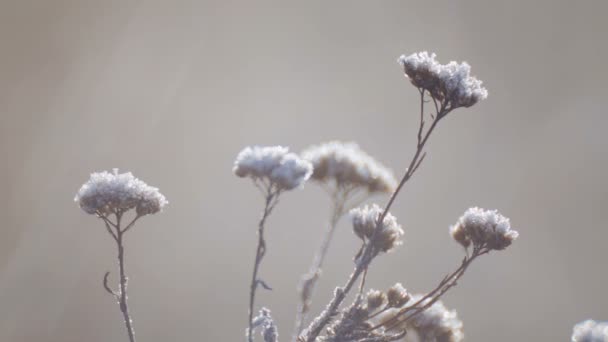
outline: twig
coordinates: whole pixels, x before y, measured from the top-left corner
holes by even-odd
[[[141,215],[136,215],[134,219],[123,229],[121,229],[121,221],[123,212],[119,210],[115,212],[116,219],[116,223],[112,222],[105,216],[100,216],[104,221],[107,229],[114,239],[117,245],[118,253],[119,274],[120,278],[119,283],[119,292],[113,291],[108,284],[108,279],[110,272],[105,273],[103,281],[103,286],[105,290],[116,298],[123,316],[130,342],[135,342],[134,332],[132,324],[132,320],[129,313],[127,301],[127,285],[128,279],[125,272],[124,253],[124,246],[123,242],[124,234],[133,226],[140,216]],[[114,226],[115,232],[110,228]]]
[[[279,193],[278,191],[274,191],[272,186],[268,186],[266,194],[265,207],[261,218],[258,225],[258,242],[250,289],[249,311],[248,328],[247,338],[249,342],[253,342],[253,313],[255,301],[255,295],[258,284],[262,284],[263,287],[270,288],[262,280],[258,279],[258,273],[261,262],[266,252],[266,243],[264,237],[264,229],[266,220],[277,202]]]
[[[299,287],[300,291],[300,302],[297,309],[296,318],[292,340],[295,342],[298,336],[301,332],[309,311],[317,281],[320,277],[323,264],[336,229],[339,220],[344,214],[345,210],[344,205],[351,190],[337,185],[331,193],[333,207],[329,223],[329,227],[324,237],[320,247],[315,255],[313,263],[308,273],[303,276]]]
[[[393,328],[398,325],[406,322],[430,307],[440,299],[448,290],[457,285],[458,280],[462,277],[469,266],[476,258],[488,252],[488,250],[482,249],[474,251],[471,257],[465,257],[462,262],[459,268],[447,276],[443,278],[441,282],[432,290],[413,304],[407,307],[402,309],[396,314],[388,320],[381,323],[371,328],[371,331],[383,326],[388,330]],[[410,312],[412,312],[406,316],[405,315]],[[405,317],[404,319],[399,319]]]

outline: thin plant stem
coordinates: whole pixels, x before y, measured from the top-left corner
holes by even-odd
[[[476,249],[470,257],[465,257],[459,267],[449,275],[443,278],[441,282],[432,290],[413,304],[400,310],[399,312],[389,319],[371,328],[372,331],[383,326],[388,330],[406,322],[430,307],[440,299],[448,290],[457,285],[458,280],[462,277],[472,262],[478,257],[489,252],[489,250],[481,248],[483,249]]]
[[[329,222],[329,226],[318,251],[315,255],[312,265],[308,273],[303,276],[300,285],[300,296],[301,301],[298,305],[294,330],[292,341],[295,341],[302,330],[308,314],[317,282],[321,275],[321,270],[335,232],[339,219],[344,215],[345,209],[345,204],[349,191],[341,187],[337,187],[332,193],[332,198],[333,208]]]
[[[356,266],[344,287],[337,290],[336,294],[324,312],[316,319],[311,324],[307,330],[304,339],[307,342],[313,342],[327,324],[342,302],[358,278],[368,267],[377,252],[374,248],[374,242],[384,219],[388,213],[397,196],[405,184],[413,175],[424,159],[425,155],[423,153],[424,147],[439,121],[450,111],[446,104],[442,104],[435,116],[430,126],[423,136],[425,122],[424,119],[424,91],[420,91],[421,99],[420,97],[421,104],[420,109],[421,113],[417,141],[417,146],[416,151],[405,173],[398,186],[391,196],[385,208],[378,218],[375,230],[360,258],[357,258]]]
[[[117,246],[118,254],[119,278],[119,291],[117,292],[112,290],[108,284],[109,271],[105,273],[103,281],[103,286],[106,291],[114,296],[118,303],[123,316],[129,339],[130,342],[135,342],[135,338],[133,326],[133,322],[129,313],[128,303],[127,286],[128,280],[125,269],[125,259],[124,234],[133,226],[140,216],[136,215],[134,219],[124,228],[121,228],[121,223],[123,212],[118,210],[115,214],[116,218],[116,223],[112,222],[105,216],[99,216],[103,219],[108,231],[115,241]]]
[[[278,196],[278,191],[273,191],[273,186],[271,185],[267,187],[266,194],[265,207],[258,225],[258,241],[250,288],[249,313],[247,337],[249,342],[253,342],[253,314],[255,302],[255,295],[257,287],[261,283],[265,288],[269,288],[265,283],[258,278],[258,273],[261,262],[266,252],[266,243],[264,237],[264,233],[265,223],[273,208],[276,205]]]

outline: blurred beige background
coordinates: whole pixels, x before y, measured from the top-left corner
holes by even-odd
[[[404,78],[395,60],[401,54],[425,50],[436,51],[440,61],[466,60],[491,92],[488,100],[468,110],[457,110],[443,122],[428,146],[429,157],[392,209],[406,229],[406,245],[376,262],[367,284],[383,289],[400,280],[412,291],[424,292],[458,264],[463,251],[450,238],[446,230],[469,205],[500,209],[522,234],[512,249],[482,258],[445,298],[447,306],[458,309],[468,341],[568,341],[573,323],[589,318],[608,320],[606,259],[608,188],[606,89],[608,48],[606,44],[608,1],[324,1],[274,2],[111,0],[4,0],[0,2],[0,156],[2,160],[0,208],[0,341],[126,341],[118,307],[100,285],[105,270],[115,271],[115,248],[100,222],[82,212],[71,200],[90,172],[118,167],[161,189],[171,203],[162,214],[144,218],[128,236],[127,269],[130,279],[130,302],[138,341],[242,341],[246,322],[247,292],[254,252],[255,226],[263,202],[253,184],[230,174],[236,152],[248,144],[286,144],[298,152],[309,144],[333,139],[354,140],[400,175],[413,151],[417,119],[417,92]],[[277,316],[282,341],[287,341],[293,325],[297,283],[320,240],[328,212],[328,200],[320,188],[310,183],[304,190],[285,194],[268,224],[269,252],[260,273],[275,289],[257,297]],[[318,291],[315,312],[351,271],[351,258],[358,243],[343,220]]]

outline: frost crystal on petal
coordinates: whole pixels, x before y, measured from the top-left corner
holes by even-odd
[[[454,239],[466,248],[472,243],[477,248],[487,248],[491,250],[502,250],[509,246],[518,237],[519,233],[511,228],[509,219],[500,214],[497,210],[486,210],[476,207],[469,209],[461,216],[456,224],[450,228],[450,233]]]
[[[265,179],[282,190],[290,190],[302,186],[307,179],[311,176],[313,168],[311,163],[299,157],[295,154],[289,152],[288,148],[280,146],[264,147],[254,146],[252,147],[247,147],[239,153],[234,163],[233,172],[240,177],[250,177],[256,180],[261,179]]]
[[[84,211],[90,214],[97,214],[106,215],[120,211],[126,211],[135,208],[138,215],[153,214],[160,211],[168,202],[164,196],[160,193],[158,188],[152,187],[140,180],[134,177],[130,172],[119,174],[116,168],[112,173],[105,171],[91,174],[90,178],[79,190],[74,199]]]
[[[478,102],[487,98],[488,92],[480,80],[470,75],[471,66],[466,62],[458,63],[454,61],[444,65],[436,61],[436,55],[423,51],[424,52],[415,53],[408,56],[402,55],[398,60],[399,64],[403,67],[405,73],[415,87],[428,91],[434,99],[441,103],[451,110],[460,107],[470,107]]]
[[[370,206],[366,205],[362,207],[353,209],[350,212],[353,225],[353,229],[356,235],[363,240],[369,241],[372,237],[376,228],[378,219],[384,210],[378,205],[374,204]],[[396,218],[388,212],[379,228],[380,230],[376,235],[373,243],[377,251],[387,252],[391,250],[402,243],[400,239],[404,233],[402,228],[397,222]]]
[[[353,187],[361,187],[367,189],[370,193],[375,192],[381,192],[390,193],[395,189],[397,182],[391,170],[384,166],[364,151],[355,143],[345,143],[337,141],[333,141],[309,147],[301,153],[301,156],[312,163],[314,167],[312,177],[315,181],[324,182],[335,181],[338,186]]]
[[[574,326],[571,341],[574,342],[608,342],[608,322],[597,322],[593,320],[587,320],[582,322],[581,322]]]

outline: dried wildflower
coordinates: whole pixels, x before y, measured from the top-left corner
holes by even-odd
[[[370,313],[372,312],[383,305],[386,300],[387,297],[382,291],[371,289],[367,292],[366,296],[367,304],[367,308]]]
[[[486,99],[488,94],[487,89],[482,86],[482,82],[476,78],[470,75],[470,65],[465,62],[459,63],[453,61],[444,66],[435,60],[436,55],[424,51],[407,56],[403,55],[397,61],[403,66],[405,74],[407,75],[413,85],[420,89],[428,91],[434,99],[443,104],[451,110],[460,107],[469,107],[482,100]]]
[[[593,320],[587,320],[582,322],[581,322],[574,326],[571,341],[574,342],[608,342],[608,322],[597,322]]]
[[[401,283],[397,283],[388,289],[386,294],[389,306],[396,308],[402,307],[404,305],[410,300],[410,296],[406,289],[402,285]]]
[[[366,205],[363,207],[353,209],[349,212],[352,219],[354,233],[360,238],[365,241],[369,241],[374,234],[377,224],[378,219],[384,210],[378,205],[374,204],[370,206]],[[396,220],[397,219],[388,212],[381,224],[373,242],[376,251],[388,252],[401,243],[400,238],[403,234],[403,230]]]
[[[505,217],[495,210],[486,210],[476,207],[469,209],[461,216],[456,224],[449,229],[454,239],[466,248],[473,242],[474,247],[479,249],[486,248],[489,250],[501,250],[507,247],[518,237],[519,233],[511,229],[509,219]]]
[[[463,322],[459,319],[455,310],[449,311],[441,301],[437,301],[428,308],[414,316],[406,321],[392,327],[391,330],[396,331],[407,330],[415,333],[418,338],[417,340],[423,342],[459,342],[464,340],[463,327]],[[380,321],[386,322],[400,311],[397,309],[393,309],[382,315]],[[422,295],[412,295],[411,301],[416,302],[422,299]],[[430,298],[420,304],[423,306],[431,299]]]
[[[300,158],[295,153],[289,153],[288,148],[280,146],[264,147],[255,146],[251,147],[247,147],[240,152],[237,157],[234,164],[233,171],[238,177],[250,177],[256,180],[267,180],[279,190],[290,190],[302,186],[312,173],[312,164],[309,162]]]
[[[74,199],[85,212],[89,214],[97,214],[102,216],[106,216],[112,213],[123,212],[135,208],[138,215],[141,216],[148,214],[153,214],[160,211],[168,202],[160,192],[158,188],[152,187],[140,180],[134,177],[130,172],[119,174],[118,169],[114,169],[112,173],[105,171],[91,174],[90,178],[79,190]]]
[[[315,181],[324,182],[335,181],[338,186],[349,187],[358,187],[365,188],[369,193],[378,192],[390,193],[395,189],[397,182],[391,170],[387,168],[361,149],[356,143],[345,143],[337,141],[332,141],[323,144],[312,146],[303,151],[301,155],[304,159],[309,160],[314,166],[312,177]]]
[[[270,310],[266,308],[261,308],[259,314],[259,315],[253,318],[252,325],[253,328],[261,327],[261,335],[265,342],[278,342],[278,330],[276,325],[270,313]],[[246,334],[249,333],[247,329]]]

